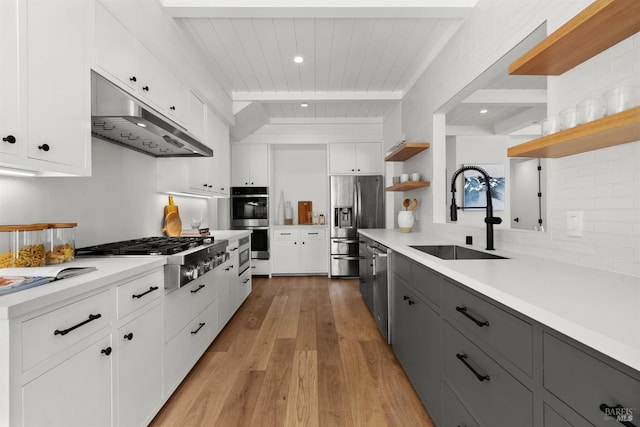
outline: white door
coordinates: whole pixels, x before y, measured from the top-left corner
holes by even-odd
[[[82,168],[90,168],[90,104],[89,19],[91,3],[84,0],[51,1],[46,0],[29,0],[27,4],[27,39],[26,43],[27,67],[28,153],[30,158]]]
[[[137,60],[136,50],[137,42],[134,36],[103,7],[100,2],[95,2],[95,60],[97,68],[101,72],[105,72],[111,77],[124,86],[133,91],[137,91],[137,83],[139,76],[137,72]]]
[[[161,304],[157,305],[118,329],[117,341],[117,348],[118,372],[117,376],[118,406],[117,410],[119,426],[133,426],[144,425],[149,422],[152,414],[160,405],[162,398],[162,358],[163,346],[161,324]]]
[[[22,390],[23,406],[23,425],[28,426],[73,426],[84,427],[92,425],[107,426],[112,425],[112,411],[111,398],[112,394],[111,381],[113,353],[112,353],[110,334],[95,342],[24,386]]]
[[[353,143],[334,143],[329,145],[329,166],[331,174],[352,174],[356,173],[355,166],[355,148]]]
[[[2,63],[0,70],[0,153],[16,155],[18,151],[18,147],[26,142],[21,136],[19,129],[19,94],[18,41],[17,0],[1,0],[0,5],[0,48],[0,56]]]
[[[328,271],[327,261],[328,251],[325,239],[309,239],[301,241],[300,250],[300,271],[303,273],[320,273]]]
[[[382,174],[382,148],[380,143],[357,143],[355,145],[356,173],[361,174]]]

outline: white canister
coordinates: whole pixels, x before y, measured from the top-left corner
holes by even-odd
[[[415,182],[420,181],[420,174],[418,173],[411,173],[410,176],[410,181],[411,181]]]
[[[414,212],[405,210],[406,211],[399,211],[398,216],[398,224],[401,232],[405,232],[406,233],[410,232],[413,226],[415,221]]]
[[[405,173],[402,173],[400,176],[400,182],[403,183],[408,181],[409,179],[409,174]]]

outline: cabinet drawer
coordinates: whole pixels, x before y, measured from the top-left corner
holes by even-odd
[[[188,323],[174,338],[165,345],[164,376],[164,395],[168,397],[187,374],[216,336],[218,330],[217,323],[217,301],[212,303],[192,319]]]
[[[302,228],[300,231],[300,237],[303,238],[309,239],[313,238],[324,239],[326,238],[326,230],[324,229],[306,229]]]
[[[533,393],[525,387],[512,376],[502,367],[452,326],[444,321],[444,348],[443,352],[444,374],[454,392],[458,395],[465,406],[478,417],[478,422],[483,425],[492,426],[506,426],[517,425],[521,427],[532,426],[533,414]]]
[[[96,332],[110,324],[111,308],[110,301],[110,293],[108,290],[64,306],[25,321],[22,326],[23,368],[24,372],[42,361],[56,354]]]
[[[253,275],[269,275],[270,273],[270,265],[269,261],[259,260],[251,260],[251,270]]]
[[[393,258],[392,264],[395,275],[396,274],[403,279],[407,283],[411,282],[412,277],[411,270],[411,266],[413,262],[409,259],[403,256],[393,252]]]
[[[163,273],[159,271],[131,281],[121,285],[116,288],[117,298],[117,316],[119,320],[137,309],[159,298],[164,291],[163,287],[164,283]]]
[[[544,417],[544,427],[574,427],[574,425],[569,422],[549,406],[545,402],[543,411]]]
[[[411,266],[411,278],[410,285],[419,293],[426,297],[437,306],[440,306],[440,298],[441,300],[440,291],[440,285],[444,280],[430,269],[412,261]]]
[[[197,313],[204,309],[206,306],[216,299],[216,285],[213,280],[214,275],[209,272],[184,287],[178,289],[166,295],[165,300],[165,342],[167,342],[193,318],[193,313]]]
[[[273,230],[273,240],[297,240],[299,237],[299,230],[296,228],[293,228],[289,229],[277,229]]]
[[[444,425],[450,426],[480,427],[464,406],[445,382],[443,385],[443,403]]]
[[[543,381],[544,387],[563,401],[591,423],[597,426],[607,426],[618,425],[607,416],[615,413],[617,409],[606,409],[600,405],[605,405],[609,407],[621,406],[618,411],[621,415],[636,415],[632,411],[640,409],[640,381],[599,360],[551,335],[545,333],[543,337],[543,364],[544,368]]]
[[[453,320],[467,330],[483,340],[528,375],[532,377],[532,342],[533,336],[532,325],[477,297],[453,284],[443,285],[443,296],[444,304],[443,311],[446,317]]]

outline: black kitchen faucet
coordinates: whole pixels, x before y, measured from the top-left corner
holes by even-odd
[[[502,223],[502,219],[493,215],[492,194],[490,182],[490,177],[486,171],[478,166],[469,165],[459,168],[453,175],[451,181],[451,186],[452,200],[450,208],[450,217],[451,221],[457,221],[457,210],[459,209],[456,204],[455,196],[456,190],[455,186],[456,178],[465,171],[470,170],[474,170],[480,172],[484,177],[486,189],[486,215],[484,221],[486,224],[486,250],[494,250],[494,242],[493,225]]]

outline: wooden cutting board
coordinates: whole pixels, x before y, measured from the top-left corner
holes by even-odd
[[[167,236],[172,237],[180,237],[182,230],[182,223],[179,214],[176,208],[176,211],[169,212],[165,217],[165,221],[163,231]]]

